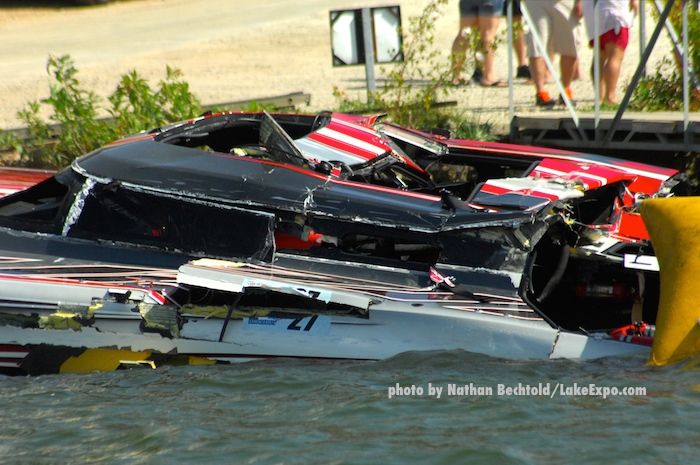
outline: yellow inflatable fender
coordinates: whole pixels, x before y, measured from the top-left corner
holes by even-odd
[[[641,206],[641,213],[650,235],[660,268],[660,295],[655,334],[650,361],[654,365],[663,365],[677,362],[700,353],[700,328],[698,319],[700,318],[700,197],[671,197],[667,198],[645,200]]]

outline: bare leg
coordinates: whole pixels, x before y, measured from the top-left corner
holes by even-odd
[[[570,87],[571,83],[572,83],[578,61],[577,57],[567,56],[562,55],[560,58],[560,71],[562,84],[566,88]]]
[[[519,30],[515,32],[514,43],[518,65],[519,67],[528,64],[526,52],[526,47],[524,35],[524,31]],[[519,19],[514,22],[521,23],[523,19]]]
[[[556,55],[553,48],[551,34],[548,39],[547,50],[547,54],[549,58],[551,63],[556,67],[555,59],[556,61]],[[554,82],[554,78],[545,63],[545,82],[550,83]]]
[[[497,81],[493,68],[495,55],[494,44],[500,18],[499,16],[486,16],[478,18],[478,25],[482,41],[482,49],[484,54],[483,79],[482,81],[487,84]]]
[[[599,96],[601,103],[605,103],[607,100],[606,93],[605,70],[606,63],[609,57],[607,55],[607,51],[603,49],[604,50],[600,50],[599,57],[600,80],[599,85]],[[593,82],[596,76],[592,75]],[[594,69],[593,72],[594,75]]]
[[[581,61],[577,58],[575,63],[573,76],[573,80],[577,81],[581,79],[580,62]]]
[[[532,78],[535,85],[537,93],[545,91],[546,78],[547,78],[546,66],[543,57],[530,57],[530,69],[532,74]]]
[[[611,43],[607,43],[605,49],[607,59],[603,68],[602,78],[605,82],[605,96],[604,100],[612,104],[617,103],[617,84],[625,51]]]
[[[459,31],[453,42],[452,49],[452,68],[453,82],[457,83],[459,80],[463,69],[466,56],[465,54],[469,45],[464,33],[465,28],[473,27],[477,25],[477,17],[461,17],[460,20]]]

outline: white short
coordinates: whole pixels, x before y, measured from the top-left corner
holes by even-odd
[[[535,47],[532,32],[533,26],[537,30],[540,37],[545,46],[550,46],[555,53],[564,56],[577,57],[578,39],[578,33],[577,29],[580,19],[573,14],[575,0],[522,0],[528,10],[535,25],[530,25],[530,30],[527,35],[528,51],[528,57],[537,57],[542,56],[542,52]]]

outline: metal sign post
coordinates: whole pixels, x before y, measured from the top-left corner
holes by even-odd
[[[508,81],[509,93],[508,95],[509,121],[513,121],[515,111],[514,110],[514,100],[513,77],[513,53],[510,52],[514,49],[513,44],[513,4],[512,0],[507,0],[507,24],[508,34],[507,32],[508,40]]]
[[[375,59],[374,48],[374,29],[370,12],[370,8],[362,8],[361,16],[362,20],[363,39],[365,60],[365,68],[368,96],[368,103],[371,99],[371,94],[376,91],[376,84],[374,70],[374,63]]]
[[[646,31],[646,0],[642,0],[639,4],[639,23],[640,27],[639,38],[639,60],[640,62],[647,44],[646,39],[647,36]],[[642,73],[642,77],[646,77],[646,67],[644,67],[641,72]]]
[[[594,76],[594,110],[595,114],[594,119],[594,139],[597,143],[599,139],[600,113],[600,81],[601,77],[600,60],[600,3],[598,0],[594,0],[594,52],[593,56]]]

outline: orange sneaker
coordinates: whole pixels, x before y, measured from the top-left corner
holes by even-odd
[[[576,105],[576,102],[573,97],[573,93],[571,88],[569,87],[568,86],[565,90],[567,96],[573,107],[574,106]],[[564,105],[565,105],[565,103],[563,98],[560,94],[559,99],[559,104]]]
[[[556,104],[555,100],[551,98],[550,94],[546,91],[541,91],[536,94],[536,106],[542,106],[540,107],[551,108]]]

